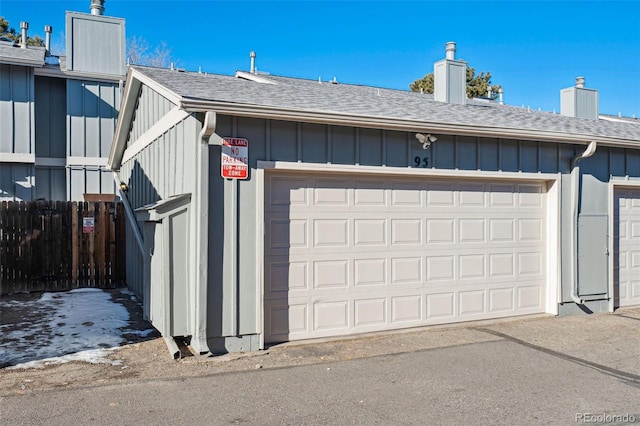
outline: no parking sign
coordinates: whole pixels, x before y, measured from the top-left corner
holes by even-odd
[[[248,179],[248,140],[243,138],[223,138],[222,142],[221,157],[221,174],[223,178],[238,179]]]

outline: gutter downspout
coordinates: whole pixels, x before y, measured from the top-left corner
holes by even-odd
[[[194,350],[201,354],[210,352],[207,342],[207,295],[208,273],[208,211],[209,189],[209,139],[215,133],[216,125],[216,113],[208,110],[205,115],[202,129],[196,142],[196,176],[194,205],[195,215],[196,255],[195,259],[196,265],[194,288],[194,312],[192,336],[190,344]]]
[[[136,243],[140,254],[144,256],[144,245],[143,238],[133,211],[126,195],[122,190],[120,186],[120,180],[116,172],[113,170],[113,175],[118,193],[119,196],[125,208],[125,214],[133,232]]]
[[[578,250],[577,246],[578,242],[578,210],[580,183],[580,169],[578,164],[582,159],[587,158],[593,155],[597,148],[597,141],[591,141],[584,152],[575,156],[572,161],[571,182],[572,182],[571,191],[571,212],[572,216],[571,237],[571,270],[572,284],[570,297],[577,304],[584,304],[584,300],[578,296]]]

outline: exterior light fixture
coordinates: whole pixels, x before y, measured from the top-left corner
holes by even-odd
[[[420,133],[416,133],[415,136],[418,142],[418,143],[422,143],[423,147],[425,150],[429,148],[431,144],[437,141],[437,137],[434,136],[430,134],[425,135]]]

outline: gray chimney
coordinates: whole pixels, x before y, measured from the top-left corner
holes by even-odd
[[[579,118],[597,120],[599,115],[598,106],[598,90],[585,88],[585,77],[577,77],[575,86],[561,90],[561,115]]]
[[[466,90],[466,62],[455,59],[456,46],[456,42],[448,42],[446,45],[446,54],[445,59],[439,61],[434,64],[434,99],[437,101],[464,105],[467,99]]]
[[[48,25],[45,25],[44,29],[45,31],[45,46],[46,52],[50,52],[51,37],[52,31],[52,26]]]
[[[29,27],[29,23],[25,21],[21,21],[23,22],[20,22],[21,34],[21,48],[27,48],[27,31]]]
[[[104,5],[104,0],[91,0],[91,5],[90,7],[92,16],[93,15],[103,15],[105,10]]]

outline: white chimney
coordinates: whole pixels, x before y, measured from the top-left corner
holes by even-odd
[[[93,15],[103,15],[105,10],[104,5],[104,0],[91,0],[91,4],[90,8],[92,16]]]
[[[434,99],[437,101],[464,105],[467,99],[466,90],[466,62],[455,59],[456,46],[456,42],[448,42],[446,45],[446,54],[445,59],[439,61],[434,64]]]
[[[25,21],[21,21],[23,22],[20,22],[21,34],[21,48],[27,48],[27,31],[29,27],[29,23]]]
[[[52,26],[48,25],[45,25],[44,29],[45,31],[45,48],[47,52],[50,52],[51,38],[52,30]]]
[[[565,116],[597,120],[599,115],[598,100],[598,90],[585,88],[585,77],[577,77],[575,86],[561,90],[561,104],[560,113]]]

